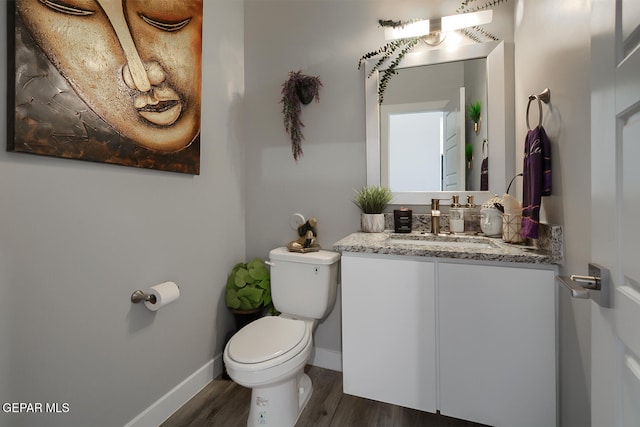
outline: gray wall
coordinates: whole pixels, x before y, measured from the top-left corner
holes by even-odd
[[[564,226],[566,266],[561,270],[566,274],[585,274],[590,257],[590,142],[590,2],[583,0],[568,0],[560,2],[552,0],[524,1],[518,0],[515,12],[516,135],[517,153],[521,153],[526,133],[526,110],[528,95],[538,93],[548,86],[551,90],[551,104],[543,107],[545,127],[552,143],[553,196],[542,198],[542,216],[546,221]],[[586,426],[590,424],[589,394],[590,368],[590,301],[570,299],[567,292],[560,292],[560,397],[562,426]],[[537,105],[531,105],[531,125],[535,126],[538,120]],[[521,172],[521,162],[516,165]]]
[[[296,238],[296,234],[289,226],[290,215],[297,212],[318,219],[319,244],[330,249],[335,241],[359,228],[359,210],[351,201],[353,189],[365,185],[364,107],[363,73],[357,71],[357,60],[367,46],[361,42],[374,27],[375,19],[362,17],[369,13],[365,2],[289,1],[248,1],[245,7],[245,35],[246,133],[247,203],[246,244],[248,256],[266,256],[269,250]],[[302,144],[304,155],[297,163],[293,160],[290,143],[283,126],[280,99],[281,84],[288,78],[288,72],[300,70],[307,74],[319,76],[324,86],[320,91],[320,101],[302,107],[304,140]],[[318,328],[315,338],[316,347],[341,351],[340,318],[340,299],[326,321]]]
[[[228,270],[245,255],[244,150],[242,138],[241,104],[244,94],[243,3],[233,0],[205,2],[204,13],[202,140],[201,176],[195,176],[44,157],[0,151],[0,402],[67,402],[71,406],[68,415],[16,415],[0,413],[0,426],[118,426],[126,423],[221,352],[225,333],[231,321],[221,298]],[[182,298],[155,313],[128,302],[132,291],[172,279],[181,286]],[[6,35],[3,30],[0,36],[0,99],[6,99]],[[6,107],[0,103],[0,133],[6,135]],[[0,7],[0,22],[6,22],[6,1]]]

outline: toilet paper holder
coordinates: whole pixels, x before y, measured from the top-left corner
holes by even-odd
[[[134,291],[130,298],[132,303],[138,303],[148,301],[155,305],[156,301],[156,296],[152,294],[146,294],[141,290],[138,290]]]

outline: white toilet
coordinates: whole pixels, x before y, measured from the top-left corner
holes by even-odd
[[[249,324],[236,333],[226,345],[223,356],[228,374],[238,384],[252,389],[250,408],[247,426],[293,427],[312,394],[311,380],[303,371],[312,351],[312,337],[317,321],[330,314],[336,299],[339,253],[323,250],[307,253],[289,252],[286,247],[271,250],[268,263],[271,267],[271,288],[273,303],[281,315],[263,317]]]

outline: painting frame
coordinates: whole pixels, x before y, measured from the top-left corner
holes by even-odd
[[[202,60],[202,0],[176,0],[175,11],[154,11],[148,3],[138,2],[138,10],[128,10],[123,0],[95,0],[95,7],[85,12],[87,17],[79,17],[75,8],[72,14],[57,9],[74,3],[55,0],[11,0],[7,2],[8,78],[8,101],[7,151],[199,175],[200,167]],[[79,39],[77,50],[85,49],[89,53],[79,58],[75,53],[75,40],[50,37],[50,33],[87,33],[89,27],[96,39]],[[112,48],[113,55],[91,55],[92,46],[100,53]],[[54,15],[55,19],[39,19],[39,15]],[[181,14],[185,16],[181,21],[172,18]],[[40,22],[57,22],[47,27]],[[135,58],[140,60],[135,74]],[[60,28],[51,27],[59,22]]]

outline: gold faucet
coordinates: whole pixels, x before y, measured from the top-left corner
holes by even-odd
[[[439,205],[440,199],[431,199],[431,233],[435,235],[440,234],[440,207]]]

